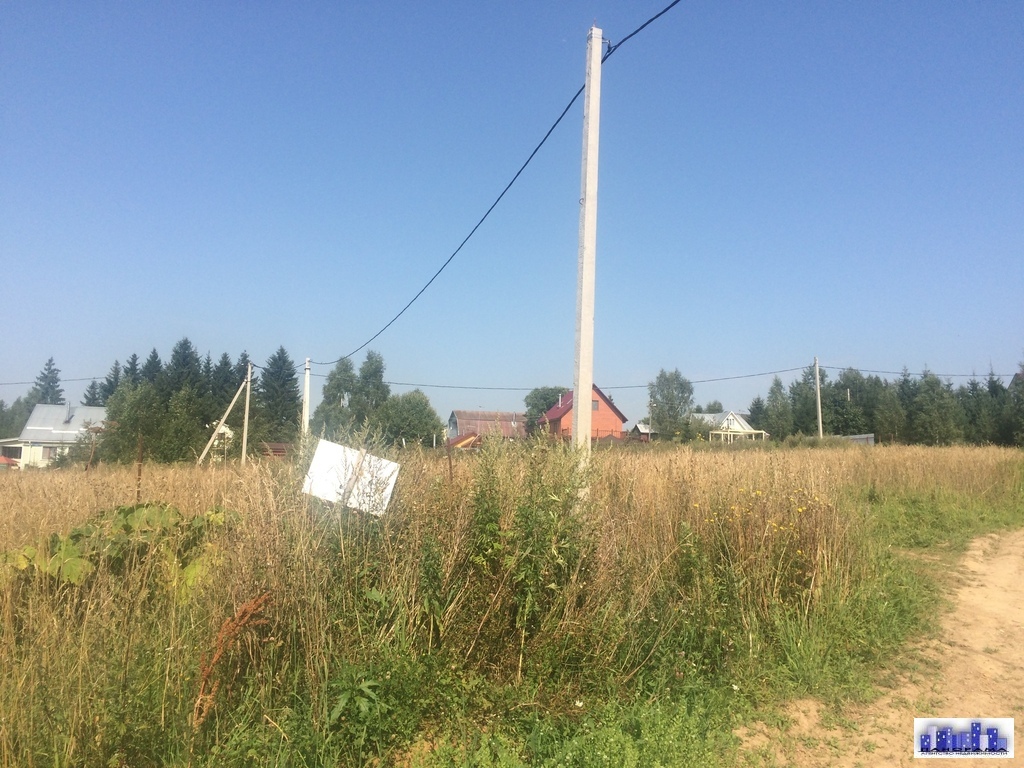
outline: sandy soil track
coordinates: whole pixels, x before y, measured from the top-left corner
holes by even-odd
[[[839,718],[825,712],[821,703],[811,700],[794,701],[787,713],[792,724],[781,733],[759,725],[739,731],[744,755],[752,765],[805,767],[834,766],[845,768],[876,766],[921,766],[912,753],[913,721],[915,717],[1015,717],[1016,758],[987,765],[1024,765],[1024,751],[1020,737],[1024,732],[1024,530],[1008,533],[987,535],[973,541],[959,566],[950,600],[941,619],[940,639],[928,641],[911,648],[908,667],[884,682],[885,693],[869,705],[849,707]],[[968,764],[979,764],[982,760],[970,759]]]

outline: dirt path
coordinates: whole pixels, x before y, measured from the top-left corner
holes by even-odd
[[[884,695],[869,705],[849,707],[838,719],[813,700],[796,701],[788,711],[790,726],[781,733],[759,725],[740,731],[745,759],[754,766],[791,766],[795,768],[921,765],[912,755],[914,717],[1015,717],[1016,757],[998,765],[1024,765],[1024,750],[1019,736],[1024,732],[1024,531],[980,537],[971,544],[959,568],[950,606],[941,620],[940,639],[926,642],[910,650],[910,663],[887,683]]]

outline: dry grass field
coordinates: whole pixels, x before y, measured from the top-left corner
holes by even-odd
[[[301,494],[302,462],[209,467],[167,466],[119,467],[0,474],[0,765],[597,765],[591,747],[644,765],[687,744],[685,764],[729,764],[736,759],[732,727],[741,714],[797,694],[833,700],[864,691],[867,667],[924,628],[936,591],[914,550],[959,551],[978,533],[1024,524],[1024,453],[996,448],[839,447],[722,451],[685,448],[598,451],[584,470],[573,453],[542,442],[454,456],[413,450],[392,456],[403,465],[392,505],[380,519],[339,510]]]

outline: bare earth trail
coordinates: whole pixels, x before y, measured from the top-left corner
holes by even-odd
[[[948,596],[952,605],[944,608],[938,639],[923,642],[910,651],[908,663],[884,683],[884,695],[867,705],[850,705],[836,718],[814,699],[795,702],[786,710],[791,724],[781,733],[759,723],[737,732],[742,741],[741,760],[756,766],[826,767],[917,766],[924,764],[912,756],[914,717],[1015,717],[1016,758],[987,765],[1024,765],[1024,750],[1019,736],[1024,733],[1024,530],[983,536],[973,541],[962,559]],[[981,763],[980,759],[967,759],[970,764]]]

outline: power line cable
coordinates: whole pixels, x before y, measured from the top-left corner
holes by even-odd
[[[859,369],[852,366],[830,366],[818,365],[822,369],[844,371],[852,369],[860,373],[869,373],[902,376],[906,373],[911,376],[922,377],[926,374],[942,378],[977,378],[977,373],[962,374],[938,373],[926,370],[921,372],[876,370],[864,369]],[[992,375],[998,378],[1012,378],[1013,374],[998,374],[992,373]]]
[[[390,386],[405,386],[423,388],[452,389],[490,391],[532,391],[532,387],[508,387],[436,384],[384,381]],[[691,384],[712,383],[761,377],[805,370],[811,366],[803,366],[748,374],[689,380]],[[859,373],[867,373],[902,376],[905,371],[863,369],[852,366],[833,366],[819,365],[820,369],[842,371],[853,370]],[[977,378],[977,373],[963,374],[935,373],[930,371],[914,372],[906,371],[910,376],[921,377],[927,373],[941,378]],[[649,384],[632,384],[601,387],[602,391],[648,388]],[[64,383],[103,380],[103,376],[98,377],[62,378],[59,382]],[[0,382],[0,387],[13,386],[34,386],[36,381],[16,381],[12,382]],[[1006,374],[992,373],[998,379],[1011,379],[1015,374]],[[252,363],[253,369],[267,371],[266,366]],[[311,373],[311,377],[326,378],[329,374]]]
[[[609,44],[608,50],[602,58],[602,64],[620,47],[626,42],[670,10],[682,0],[675,0],[649,19],[632,32],[625,37],[618,43],[614,45]]]
[[[572,98],[527,159],[480,219],[458,246],[428,281],[396,315],[366,341],[350,353],[330,362],[322,362],[310,361],[315,365],[334,365],[344,359],[350,358],[365,348],[383,333],[409,309],[446,268],[488,217],[530,163],[575,102],[583,91],[585,87],[581,87]]]
[[[105,375],[98,377],[70,378],[61,378],[59,381],[60,384],[74,382],[90,381],[94,380],[98,381],[105,379]],[[0,386],[33,386],[38,382],[34,381],[8,382],[0,383]]]
[[[385,381],[390,386],[404,386],[422,388],[428,388],[485,391],[532,391],[532,387],[508,387],[430,384]],[[803,366],[772,371],[696,380],[689,380],[691,384],[699,384],[753,378],[804,370]],[[647,389],[650,384],[636,384],[600,387],[602,391],[633,389]]]
[[[350,353],[330,362],[311,362],[316,365],[334,365],[346,358],[350,358],[365,348],[388,329],[393,324],[412,306],[446,268],[484,222],[524,171],[586,88],[584,83],[576,92],[526,160],[484,214],[458,246],[428,281],[396,315],[366,341]],[[675,0],[649,19],[615,45],[610,45],[602,59],[603,64],[617,49],[680,2],[680,0]]]

